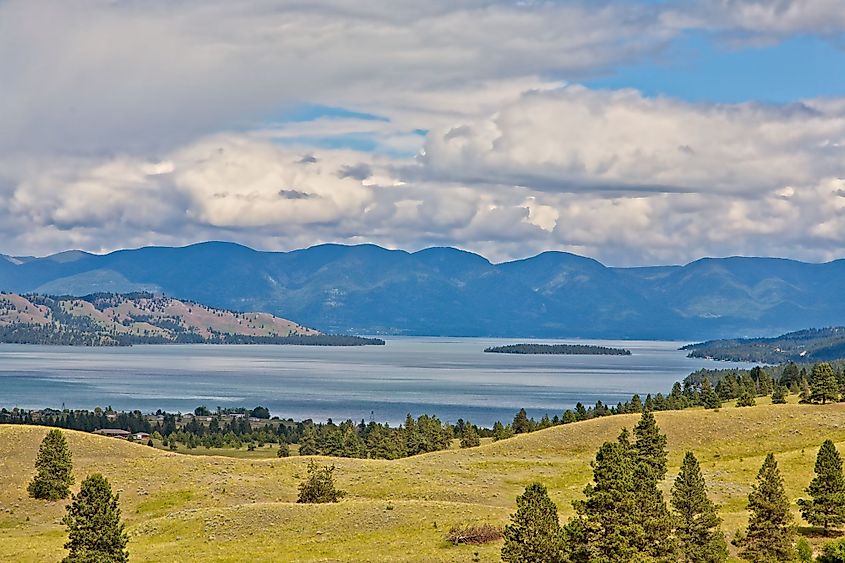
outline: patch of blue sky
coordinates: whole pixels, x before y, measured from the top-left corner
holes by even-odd
[[[587,87],[609,89],[634,88],[650,96],[664,95],[696,102],[733,103],[755,101],[767,103],[788,103],[810,98],[845,96],[845,49],[840,38],[822,38],[814,36],[795,36],[779,42],[763,45],[733,41],[705,32],[688,32],[651,60],[618,68],[605,76],[583,82]]]
[[[265,121],[279,123],[306,122],[324,118],[333,119],[355,119],[365,121],[376,121],[389,122],[390,120],[386,117],[374,114],[354,111],[345,108],[315,104],[302,104],[273,116],[269,116]]]
[[[321,136],[300,136],[277,138],[272,139],[274,143],[285,146],[305,147],[317,149],[336,150],[350,150],[378,154],[398,158],[407,158],[412,157],[416,154],[416,150],[403,150],[392,146],[378,135],[365,133],[344,133],[344,134]]]

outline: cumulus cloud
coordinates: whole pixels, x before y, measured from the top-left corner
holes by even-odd
[[[0,253],[39,254],[75,247],[96,251],[149,244],[180,244],[209,239],[230,239],[260,248],[289,249],[324,242],[370,242],[409,249],[448,244],[479,251],[494,259],[519,257],[552,248],[579,252],[619,265],[687,261],[704,255],[771,254],[827,260],[845,253],[845,99],[809,100],[784,105],[698,104],[626,90],[596,91],[576,85],[579,81],[652,56],[690,30],[745,40],[777,41],[798,33],[835,37],[845,29],[843,0],[702,0],[680,3],[628,2],[397,1],[353,2],[347,0],[130,2],[0,0],[0,72],[4,78],[0,114]],[[305,104],[344,109],[309,121],[290,121],[287,110]]]
[[[429,134],[422,159],[426,173],[436,178],[473,183],[505,183],[531,187],[541,191],[678,192],[699,192],[745,195],[797,184],[808,184],[821,177],[840,175],[845,161],[845,113],[841,103],[820,100],[782,106],[749,104],[729,105],[692,104],[668,98],[648,98],[634,90],[594,91],[576,85],[554,91],[528,93],[493,115]]]

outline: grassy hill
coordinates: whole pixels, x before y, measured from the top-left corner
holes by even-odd
[[[78,298],[2,293],[0,297],[0,339],[5,342],[104,345],[174,342],[205,342],[218,340],[233,335],[245,338],[261,338],[311,336],[318,335],[318,331],[304,327],[288,320],[265,313],[242,313],[209,307],[200,304],[147,293],[118,294],[102,293]]]
[[[442,537],[451,525],[463,522],[505,523],[514,506],[514,498],[535,478],[546,484],[564,519],[572,513],[570,502],[579,497],[591,474],[589,462],[602,441],[616,438],[622,426],[633,427],[638,417],[626,414],[562,426],[467,450],[450,450],[394,461],[333,459],[339,484],[349,495],[336,505],[296,505],[295,498],[308,458],[267,459],[263,460],[173,454],[132,443],[75,432],[66,432],[73,452],[77,485],[87,472],[102,471],[121,493],[124,516],[129,526],[131,559],[135,561],[279,561],[473,561],[477,551],[479,561],[497,561],[500,545],[452,547]],[[724,408],[719,411],[688,410],[656,413],[658,423],[668,436],[670,469],[667,489],[687,448],[698,455],[712,497],[720,504],[728,539],[746,522],[745,498],[767,451],[775,452],[791,498],[799,498],[810,479],[818,446],[828,437],[845,449],[845,405],[766,405],[749,408]],[[25,488],[31,476],[38,446],[46,428],[0,425],[0,561],[59,561],[65,536],[60,520],[65,504],[29,500]]]

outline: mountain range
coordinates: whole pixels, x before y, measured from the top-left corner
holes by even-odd
[[[413,253],[370,245],[349,246],[329,244],[288,252],[261,252],[233,243],[209,242],[183,247],[147,247],[99,255],[70,250],[44,258],[0,256],[0,289],[10,292],[81,296],[97,292],[121,293],[147,291],[237,311],[264,311],[330,333],[472,336],[696,339],[771,335],[803,328],[841,325],[845,316],[845,259],[818,264],[775,258],[734,257],[701,259],[685,265],[624,268],[607,267],[596,260],[564,252],[546,252],[530,258],[495,264],[480,255],[452,248],[430,248]]]

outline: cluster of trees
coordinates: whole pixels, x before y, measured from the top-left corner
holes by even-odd
[[[633,442],[626,428],[616,441],[606,442],[599,449],[593,463],[593,481],[584,488],[584,499],[573,502],[576,514],[564,526],[560,526],[556,506],[541,483],[531,483],[517,500],[517,508],[504,532],[503,561],[510,562],[585,563],[589,561],[655,561],[724,562],[729,553],[716,506],[709,498],[698,461],[692,452],[686,453],[679,473],[674,481],[668,506],[659,487],[666,474],[666,437],[659,430],[652,414],[646,410],[634,430]],[[797,557],[795,538],[796,532],[782,478],[773,454],[768,453],[748,498],[749,519],[747,529],[733,540],[742,557],[753,562],[790,561]],[[807,488],[808,498],[797,501],[803,518],[813,525],[822,527],[826,533],[845,523],[845,482],[841,458],[833,443],[828,440],[821,445],[815,465],[815,476]],[[805,541],[798,548],[804,551],[808,548]]]
[[[109,482],[102,474],[96,473],[89,475],[82,481],[79,493],[71,495],[70,488],[74,481],[72,473],[72,456],[65,437],[59,429],[49,431],[41,443],[35,464],[36,474],[28,486],[29,496],[51,502],[72,497],[63,520],[68,532],[68,540],[63,547],[69,551],[62,563],[96,562],[101,563],[128,563],[128,538],[122,522],[118,494],[113,493]]]

